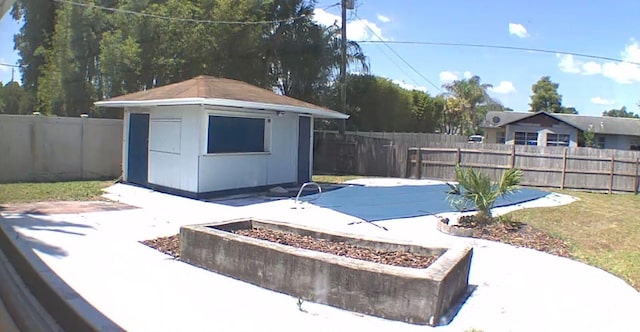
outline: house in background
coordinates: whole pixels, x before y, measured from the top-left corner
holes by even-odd
[[[564,146],[571,147],[584,146],[583,133],[589,131],[594,132],[594,145],[599,148],[628,150],[640,150],[640,119],[588,116],[569,114],[564,114],[541,112],[534,113],[528,112],[488,112],[482,126],[485,131],[485,142],[489,143],[544,146]]]
[[[313,118],[346,119],[347,115],[288,97],[240,81],[204,76],[200,76],[193,79],[148,90],[129,94],[98,102],[96,106],[124,108],[123,153],[123,177],[124,181],[171,193],[175,193],[191,197],[205,197],[211,193],[239,189],[303,183],[311,180],[313,151]]]

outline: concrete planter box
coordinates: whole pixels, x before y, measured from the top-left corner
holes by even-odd
[[[408,243],[386,242],[280,223],[245,219],[213,224],[183,226],[180,231],[180,243],[181,259],[194,265],[266,288],[304,299],[370,315],[417,324],[439,325],[448,323],[467,294],[469,272],[472,254],[472,247],[452,248],[430,248]],[[345,242],[362,247],[391,251],[408,251],[425,255],[441,255],[438,259],[426,269],[405,268],[368,262],[284,245],[234,234],[232,230],[262,228],[289,232],[324,240]]]

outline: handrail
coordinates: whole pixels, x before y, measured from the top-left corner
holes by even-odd
[[[295,200],[295,204],[293,208],[295,209],[297,208],[299,203],[300,203],[300,197],[305,187],[309,185],[315,185],[318,189],[318,196],[306,202],[310,202],[315,200],[319,198],[322,193],[322,189],[321,189],[320,185],[314,182],[307,182],[302,185],[297,194]]]

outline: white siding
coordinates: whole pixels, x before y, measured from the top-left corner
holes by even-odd
[[[266,139],[269,152],[259,153],[242,153],[206,154],[206,148],[209,114],[213,114],[233,116],[248,116],[247,112],[234,112],[229,110],[207,109],[202,112],[200,130],[199,184],[198,192],[207,192],[261,186],[295,182],[297,178],[297,154],[298,132],[298,118],[297,114],[286,113],[279,117],[273,112],[264,112],[256,111],[252,116],[261,116],[270,119],[269,128],[266,132]]]
[[[150,110],[149,157],[149,183],[190,192],[197,192],[197,177],[197,161],[199,141],[198,132],[199,106],[168,106],[166,107],[156,107]]]

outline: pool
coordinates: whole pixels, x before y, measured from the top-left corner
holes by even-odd
[[[415,217],[457,211],[447,203],[447,193],[450,188],[445,184],[437,185],[405,185],[388,187],[366,186],[350,186],[323,193],[318,199],[314,200],[311,204],[330,209],[368,221],[374,221]],[[520,190],[504,198],[499,198],[495,203],[494,208],[522,203],[544,197],[550,193],[541,190],[522,188]]]

